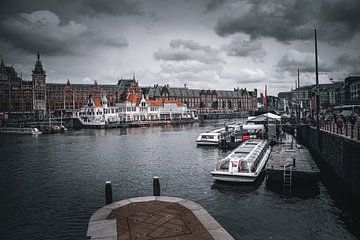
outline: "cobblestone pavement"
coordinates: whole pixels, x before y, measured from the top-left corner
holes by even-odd
[[[122,207],[113,210],[107,218],[108,219],[117,219],[117,232],[118,240],[149,239],[180,240],[188,240],[192,239],[197,240],[209,240],[213,238],[190,210],[176,203],[172,203],[159,201],[150,201],[146,202],[132,203]]]

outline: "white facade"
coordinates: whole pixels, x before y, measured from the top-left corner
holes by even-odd
[[[188,110],[186,106],[177,102],[165,101],[157,101],[149,100],[142,98],[138,106],[134,103],[128,102],[117,104],[119,111],[119,115],[120,121],[124,122],[143,121],[174,120],[189,119],[194,118],[194,112]]]

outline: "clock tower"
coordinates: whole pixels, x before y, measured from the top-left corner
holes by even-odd
[[[38,52],[37,57],[37,59],[34,70],[32,72],[32,76],[33,98],[33,109],[35,113],[36,118],[39,119],[43,119],[45,118],[46,110],[46,73],[43,68],[42,64],[40,60],[40,55]]]

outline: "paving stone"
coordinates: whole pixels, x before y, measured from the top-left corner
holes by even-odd
[[[132,198],[128,199],[129,201],[134,203],[138,202],[142,202],[155,201],[157,197],[153,196],[147,196],[145,197],[140,197]]]
[[[177,203],[192,211],[195,210],[202,209],[202,207],[198,204],[195,203],[191,201],[185,200],[179,202]]]
[[[87,236],[88,238],[89,236],[92,238],[109,237],[112,237],[117,236],[117,228],[116,219],[112,219],[114,220],[102,220],[90,222],[88,227]]]
[[[110,209],[104,208],[104,207],[99,209],[91,216],[90,221],[90,222],[92,221],[103,220],[110,214],[112,210]]]
[[[193,213],[197,218],[204,226],[207,230],[217,229],[222,228],[220,224],[208,213],[205,210],[201,209],[199,210],[197,210],[193,211]]]
[[[98,240],[101,237],[112,239],[117,236],[117,240],[131,240],[138,239],[144,240],[149,239],[153,240],[157,239],[168,240],[228,240],[233,239],[216,221],[206,210],[199,205],[193,202],[178,198],[164,197],[154,197],[135,198],[117,202],[106,206],[94,213],[91,219],[96,219],[96,221],[89,221],[88,236],[97,237]]]
[[[156,200],[159,201],[169,202],[174,203],[172,202],[176,203],[174,202],[179,202],[183,200],[182,198],[173,197],[163,196],[160,196],[156,197]]]
[[[113,210],[131,203],[132,202],[127,199],[119,201],[106,205],[105,208]]]
[[[212,236],[214,239],[229,240],[233,240],[233,237],[227,232],[223,229],[222,228],[220,229],[209,230],[209,232]]]

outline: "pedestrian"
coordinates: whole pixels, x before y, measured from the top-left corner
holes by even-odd
[[[355,125],[356,119],[355,115],[354,114],[353,112],[350,117],[350,121],[351,125]]]

